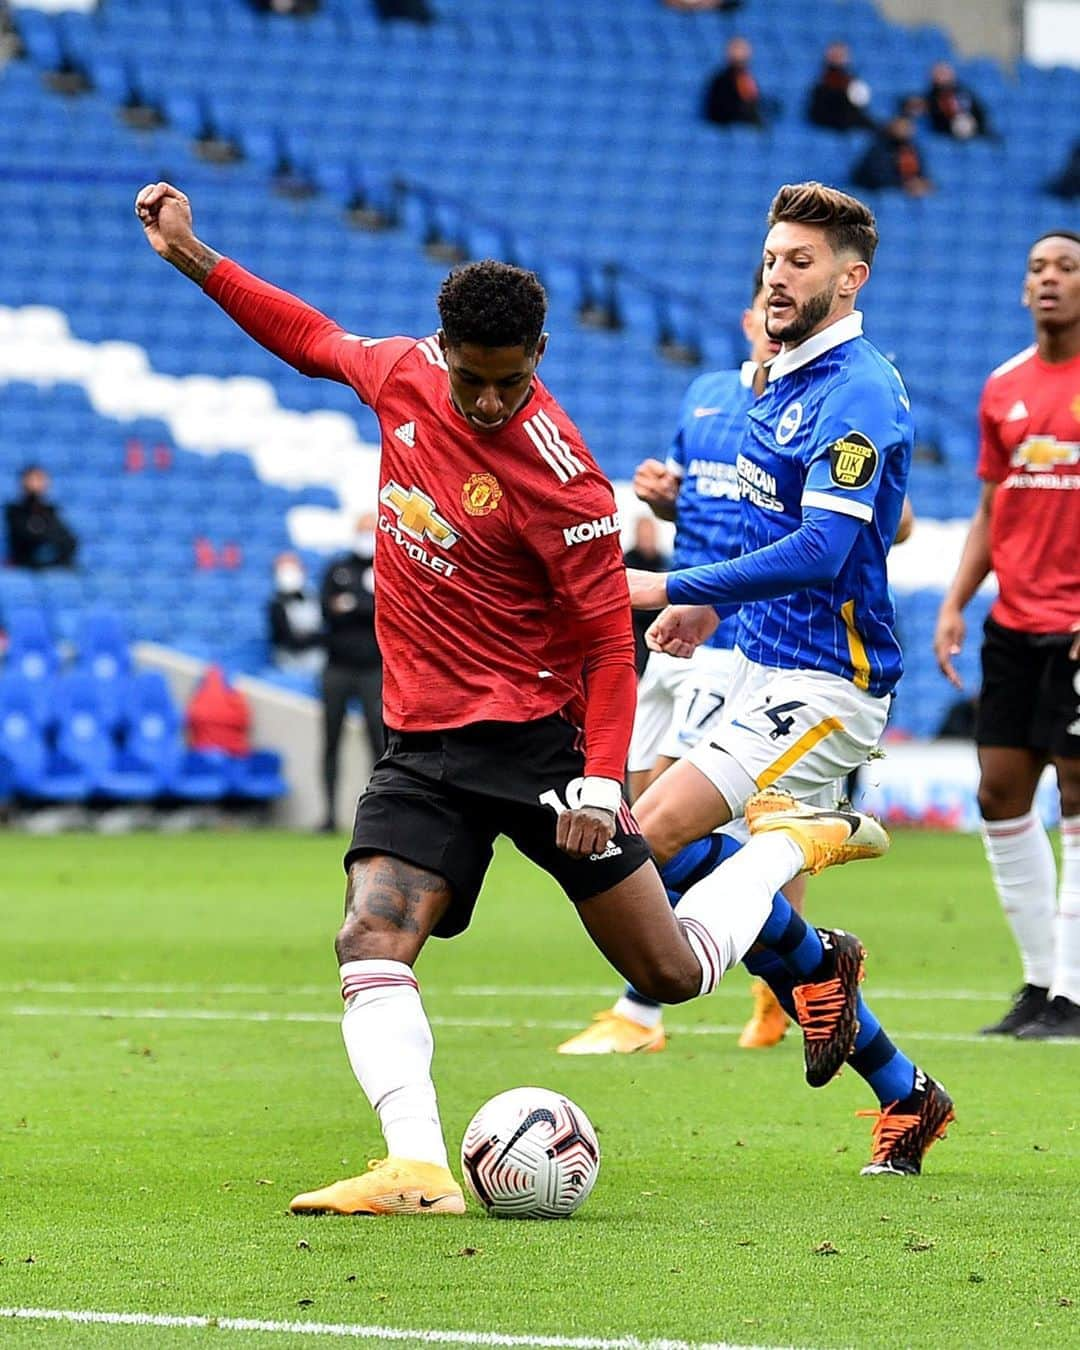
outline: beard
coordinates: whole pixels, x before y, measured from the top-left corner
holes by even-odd
[[[772,339],[791,345],[802,342],[831,311],[837,285],[833,284],[807,300],[801,307],[796,304],[794,317],[780,322],[773,320],[767,311],[765,325],[767,335]]]

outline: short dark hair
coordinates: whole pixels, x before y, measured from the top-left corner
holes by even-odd
[[[771,204],[768,216],[769,228],[780,222],[792,222],[822,227],[833,251],[851,251],[868,264],[872,262],[879,239],[874,213],[867,205],[855,197],[816,181],[782,185]]]
[[[758,264],[753,277],[752,289],[750,298],[749,307],[752,308],[756,301],[762,289],[764,282],[764,262]]]
[[[1033,248],[1048,238],[1061,237],[1068,239],[1080,245],[1080,234],[1067,229],[1060,230],[1050,230],[1043,233],[1034,240],[1030,247]]]
[[[535,349],[542,333],[547,310],[547,298],[543,286],[533,272],[500,261],[487,259],[454,268],[442,283],[437,302],[446,342],[452,346],[468,343],[489,348],[522,346],[529,353]]]

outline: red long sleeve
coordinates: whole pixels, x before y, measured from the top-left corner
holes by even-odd
[[[218,303],[232,319],[257,342],[303,373],[351,383],[341,361],[342,341],[346,336],[340,325],[290,293],[267,283],[226,257],[214,266],[204,285],[205,293]]]
[[[580,624],[579,633],[584,652],[584,677],[586,692],[585,725],[586,775],[623,781],[636,705],[636,675],[633,633],[629,610],[619,607]]]

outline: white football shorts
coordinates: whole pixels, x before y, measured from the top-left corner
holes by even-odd
[[[700,646],[689,660],[651,651],[638,687],[637,707],[627,765],[631,772],[645,771],[653,768],[658,758],[681,759],[707,733],[721,723],[737,654],[731,649]]]
[[[747,798],[756,790],[775,785],[814,805],[836,805],[848,773],[863,764],[877,745],[886,725],[891,696],[875,697],[832,672],[764,667],[749,660],[738,650],[722,721],[686,756],[723,794],[735,818],[742,814]]]

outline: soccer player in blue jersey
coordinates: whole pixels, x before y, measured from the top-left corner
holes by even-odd
[[[878,237],[872,212],[856,199],[817,182],[783,186],[772,202],[763,253],[767,332],[783,346],[768,368],[766,389],[748,413],[748,430],[737,464],[743,511],[743,556],[667,574],[630,574],[632,603],[644,609],[672,604],[652,626],[651,646],[684,657],[714,632],[720,610],[738,609],[738,662],[721,725],[644,792],[634,811],[659,861],[670,868],[688,845],[709,849],[711,833],[744,813],[750,798],[770,788],[774,809],[791,811],[830,792],[876,748],[902,666],[884,560],[900,522],[914,438],[909,401],[899,374],[864,337],[856,300],[868,277]],[[774,952],[751,954],[747,963],[780,990],[785,972],[794,979],[790,998],[803,1031],[807,1079],[815,1087],[826,1083],[848,1058],[879,1095],[870,1172],[918,1174],[925,1153],[953,1116],[946,1090],[897,1051],[859,996],[864,950],[854,935],[810,928],[779,895],[760,937]],[[683,878],[678,913],[684,925],[709,901],[738,895],[758,869],[743,852],[701,876],[701,865]],[[757,795],[747,814],[755,828],[770,798]],[[778,869],[756,879],[776,890],[790,878]]]
[[[676,522],[673,563],[676,570],[736,556],[741,552],[741,507],[736,462],[745,432],[747,412],[765,386],[764,363],[781,349],[765,332],[765,298],[760,264],[754,276],[749,307],[742,314],[742,330],[750,351],[740,368],[708,372],[696,378],[687,389],[666,463],[650,458],[637,467],[633,485],[636,494],[659,518]],[[686,659],[652,651],[639,685],[634,729],[628,759],[629,796],[632,803],[646,786],[685,754],[721,720],[735,662],[735,616],[721,621],[713,634]],[[666,1047],[661,1005],[629,987],[617,1003],[559,1046],[559,1053],[573,1055],[654,1052]],[[754,1013],[738,1040],[743,1048],[764,1048],[780,1042],[789,1019],[764,980],[754,981]],[[800,912],[806,879],[800,876],[788,884],[784,892]]]

